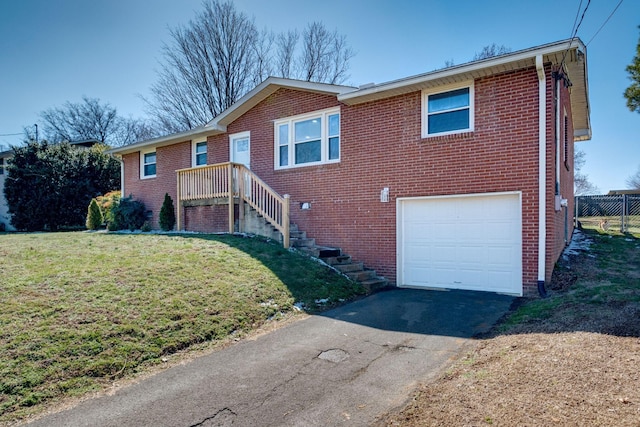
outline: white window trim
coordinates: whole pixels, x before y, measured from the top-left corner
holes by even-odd
[[[199,167],[206,166],[208,162],[208,147],[207,140],[193,140],[192,143],[192,158],[191,163],[192,167]],[[196,149],[198,144],[200,144],[201,143],[205,143],[206,150],[205,153],[200,153],[202,154],[206,154],[207,156],[207,161],[206,163],[201,165],[197,165],[197,154]]]
[[[157,152],[156,148],[151,148],[153,149],[148,149],[144,151],[140,151],[140,179],[146,179],[155,178],[157,175]],[[150,153],[155,153],[156,155],[156,174],[152,175],[145,175],[144,172],[144,168],[145,164],[144,162],[145,154],[149,154]]]
[[[430,138],[448,135],[472,132],[474,131],[474,97],[474,81],[468,81],[466,82],[453,84],[442,86],[436,88],[424,89],[422,92],[422,101],[421,105],[422,113],[422,138]],[[457,130],[428,134],[428,98],[429,96],[465,88],[469,88],[469,127],[465,129],[457,129]]]
[[[342,142],[341,129],[342,118],[340,107],[335,108],[326,109],[280,119],[274,121],[274,170],[281,170],[337,163],[341,161]],[[312,162],[300,164],[295,164],[294,122],[307,120],[315,117],[321,117],[323,122],[321,130],[321,160],[317,162]],[[339,147],[338,158],[329,160],[329,154],[328,117],[335,114],[340,115],[339,130],[338,134],[339,142]],[[284,124],[289,124],[289,154],[288,165],[284,166],[280,166],[279,157],[279,126]]]

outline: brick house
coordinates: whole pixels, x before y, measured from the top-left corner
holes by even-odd
[[[155,226],[165,191],[176,201],[180,229],[198,231],[248,231],[250,211],[256,209],[278,229],[286,246],[289,242],[289,222],[294,223],[318,244],[340,248],[399,287],[479,289],[518,295],[544,294],[544,284],[573,231],[573,142],[591,139],[585,45],[577,39],[553,43],[385,83],[355,88],[270,77],[209,123],[190,131],[136,143],[112,150],[122,160],[124,193],[146,203]]]

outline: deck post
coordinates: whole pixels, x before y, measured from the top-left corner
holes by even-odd
[[[282,218],[284,231],[283,234],[283,245],[285,249],[288,249],[290,244],[290,194],[286,194],[282,197],[284,198]]]
[[[234,233],[234,194],[233,171],[233,163],[230,162],[228,165],[228,181],[229,203],[228,217],[229,223],[229,233],[232,234]]]
[[[176,229],[177,231],[181,231],[181,178],[181,173],[177,171],[177,192],[176,219]]]

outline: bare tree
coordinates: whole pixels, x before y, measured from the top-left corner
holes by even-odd
[[[115,146],[120,146],[139,141],[150,139],[158,136],[159,134],[153,125],[148,121],[139,119],[135,119],[131,117],[125,118],[119,117],[117,129],[112,138],[110,145]]]
[[[212,0],[203,3],[204,9],[186,26],[176,28],[171,31],[172,43],[163,47],[164,62],[159,73],[159,80],[151,88],[152,99],[147,101],[148,111],[164,131],[175,132],[193,128],[204,124],[231,105],[251,88],[254,83],[264,74],[269,42],[261,38],[253,21],[243,13],[237,11],[232,3]]]
[[[253,82],[254,86],[260,83],[274,73],[274,65],[271,56],[275,37],[273,33],[265,29],[258,34],[254,47],[255,55],[255,70]]]
[[[475,61],[489,58],[509,53],[511,52],[511,48],[507,47],[503,45],[497,45],[495,42],[490,45],[484,46],[480,52],[476,52],[472,60]]]
[[[297,75],[297,68],[295,62],[295,51],[300,36],[296,30],[289,30],[289,31],[278,34],[275,41],[276,48],[275,57],[275,69],[279,76],[286,78],[290,78]]]
[[[577,149],[574,152],[574,194],[578,196],[579,195],[584,195],[597,194],[600,190],[595,185],[590,182],[587,175],[581,172],[582,169],[586,162],[586,154],[583,150]]]
[[[298,46],[299,36],[296,30],[275,35],[267,30],[258,31],[253,20],[243,13],[236,10],[232,1],[206,0],[203,4],[203,8],[188,25],[171,30],[172,43],[163,46],[164,61],[158,73],[158,81],[150,87],[151,97],[145,100],[148,112],[163,132],[173,133],[203,125],[226,109],[255,86],[272,74],[311,81],[338,84],[346,81],[349,61],[354,55],[353,51],[347,44],[345,36],[326,30],[323,24],[317,22],[309,25],[302,34],[302,47]]]
[[[337,29],[330,33],[321,22],[313,22],[306,27],[302,35],[302,51],[300,59],[300,68],[301,78],[308,81],[324,82],[334,84],[339,84],[345,81],[348,77],[347,73],[350,59],[354,56],[354,52],[348,45],[346,41],[346,37],[337,33]]]
[[[118,116],[116,108],[107,103],[102,103],[99,99],[84,97],[81,103],[66,102],[62,107],[51,108],[41,112],[40,116],[43,122],[42,133],[37,139],[46,140],[51,143],[56,143],[66,141],[70,142],[86,140],[95,140],[111,146],[118,146],[153,137],[157,135],[149,123],[143,120],[131,118],[125,118]],[[24,127],[27,140],[36,141],[35,133],[31,127]]]
[[[639,167],[635,174],[631,175],[626,181],[626,182],[630,189],[636,189],[640,190],[640,167]]]
[[[112,135],[117,131],[118,123],[118,118],[116,109],[107,103],[102,104],[98,98],[83,97],[83,101],[78,103],[66,102],[62,107],[50,108],[40,113],[40,117],[44,121],[43,132],[43,137],[50,142],[75,141],[93,139],[109,144]]]

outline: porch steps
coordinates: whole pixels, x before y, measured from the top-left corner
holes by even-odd
[[[290,224],[290,242],[291,246],[306,254],[320,259],[354,281],[362,285],[369,292],[374,292],[388,286],[388,280],[383,277],[379,277],[375,270],[366,268],[362,262],[353,261],[348,254],[343,254],[340,248],[321,246],[317,246],[314,239],[307,237],[306,232],[299,231],[296,224]]]
[[[290,224],[290,225],[290,246],[307,255],[320,259],[354,281],[364,286],[368,292],[374,292],[388,286],[388,280],[383,277],[379,277],[375,271],[365,267],[362,262],[354,262],[348,254],[344,254],[340,248],[321,246],[317,245],[314,238],[309,238],[306,232],[299,230],[297,224]],[[252,233],[262,235],[277,240],[281,240],[281,234],[265,219],[253,209],[249,207],[245,212],[245,227],[249,227]]]

